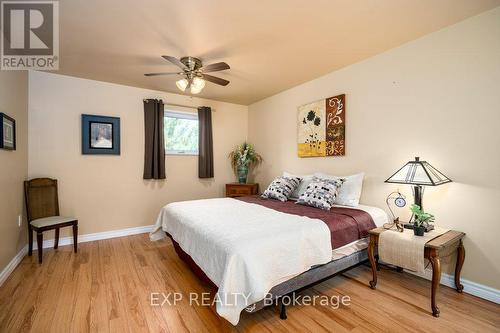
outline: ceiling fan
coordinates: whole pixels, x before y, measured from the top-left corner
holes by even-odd
[[[205,66],[203,66],[202,61],[197,58],[188,56],[178,59],[174,57],[165,55],[161,57],[179,67],[183,71],[173,72],[146,73],[145,76],[177,75],[183,76],[181,80],[176,81],[176,85],[183,93],[188,87],[193,95],[201,92],[205,85],[205,80],[223,86],[227,86],[230,82],[224,79],[206,74],[208,72],[215,72],[230,69],[230,67],[227,63],[223,62],[216,63]]]

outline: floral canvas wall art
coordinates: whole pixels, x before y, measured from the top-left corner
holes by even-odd
[[[299,106],[298,111],[298,157],[341,156],[345,155],[345,94],[336,96]]]
[[[300,106],[298,109],[298,153],[299,157],[326,156],[326,129],[325,125],[326,109],[325,101],[322,100]]]

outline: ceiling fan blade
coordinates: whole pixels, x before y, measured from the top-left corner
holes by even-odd
[[[220,85],[225,86],[229,84],[230,82],[230,81],[217,77],[211,75],[205,74],[203,74],[202,77],[207,81]]]
[[[181,74],[183,73],[175,72],[162,72],[160,73],[147,73],[143,75],[148,76],[153,76],[168,75]]]
[[[220,63],[216,63],[205,66],[199,69],[203,72],[212,72],[225,70],[230,69],[230,67],[227,63],[223,62],[218,62]]]
[[[187,69],[188,69],[180,60],[176,58],[171,56],[164,55],[161,57],[175,65],[184,70]]]

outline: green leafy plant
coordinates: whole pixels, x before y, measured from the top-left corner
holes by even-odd
[[[263,159],[257,152],[256,154],[254,147],[250,144],[245,142],[234,149],[229,155],[229,160],[230,158],[232,168],[236,171],[238,167],[242,167],[257,166],[262,163]]]
[[[413,204],[410,207],[411,212],[413,213],[415,218],[414,220],[414,224],[416,227],[420,227],[425,224],[428,223],[433,223],[435,219],[434,215],[427,213],[424,212],[419,205]]]

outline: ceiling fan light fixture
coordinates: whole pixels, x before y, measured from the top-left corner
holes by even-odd
[[[203,78],[196,77],[194,78],[193,78],[190,89],[192,94],[196,94],[200,93],[205,86],[205,80],[201,79]]]
[[[187,79],[183,78],[183,79],[176,81],[176,85],[180,91],[184,92],[189,84],[189,81]]]
[[[204,88],[207,81],[222,86],[226,86],[231,82],[219,77],[206,74],[208,72],[216,72],[230,69],[230,66],[224,62],[214,63],[209,65],[203,66],[202,62],[200,59],[193,57],[184,57],[180,59],[167,55],[163,55],[162,58],[163,58],[179,68],[182,71],[171,72],[146,73],[145,76],[152,77],[167,75],[181,75],[183,78],[175,82],[180,91],[185,92],[188,88],[191,94],[199,94]]]

